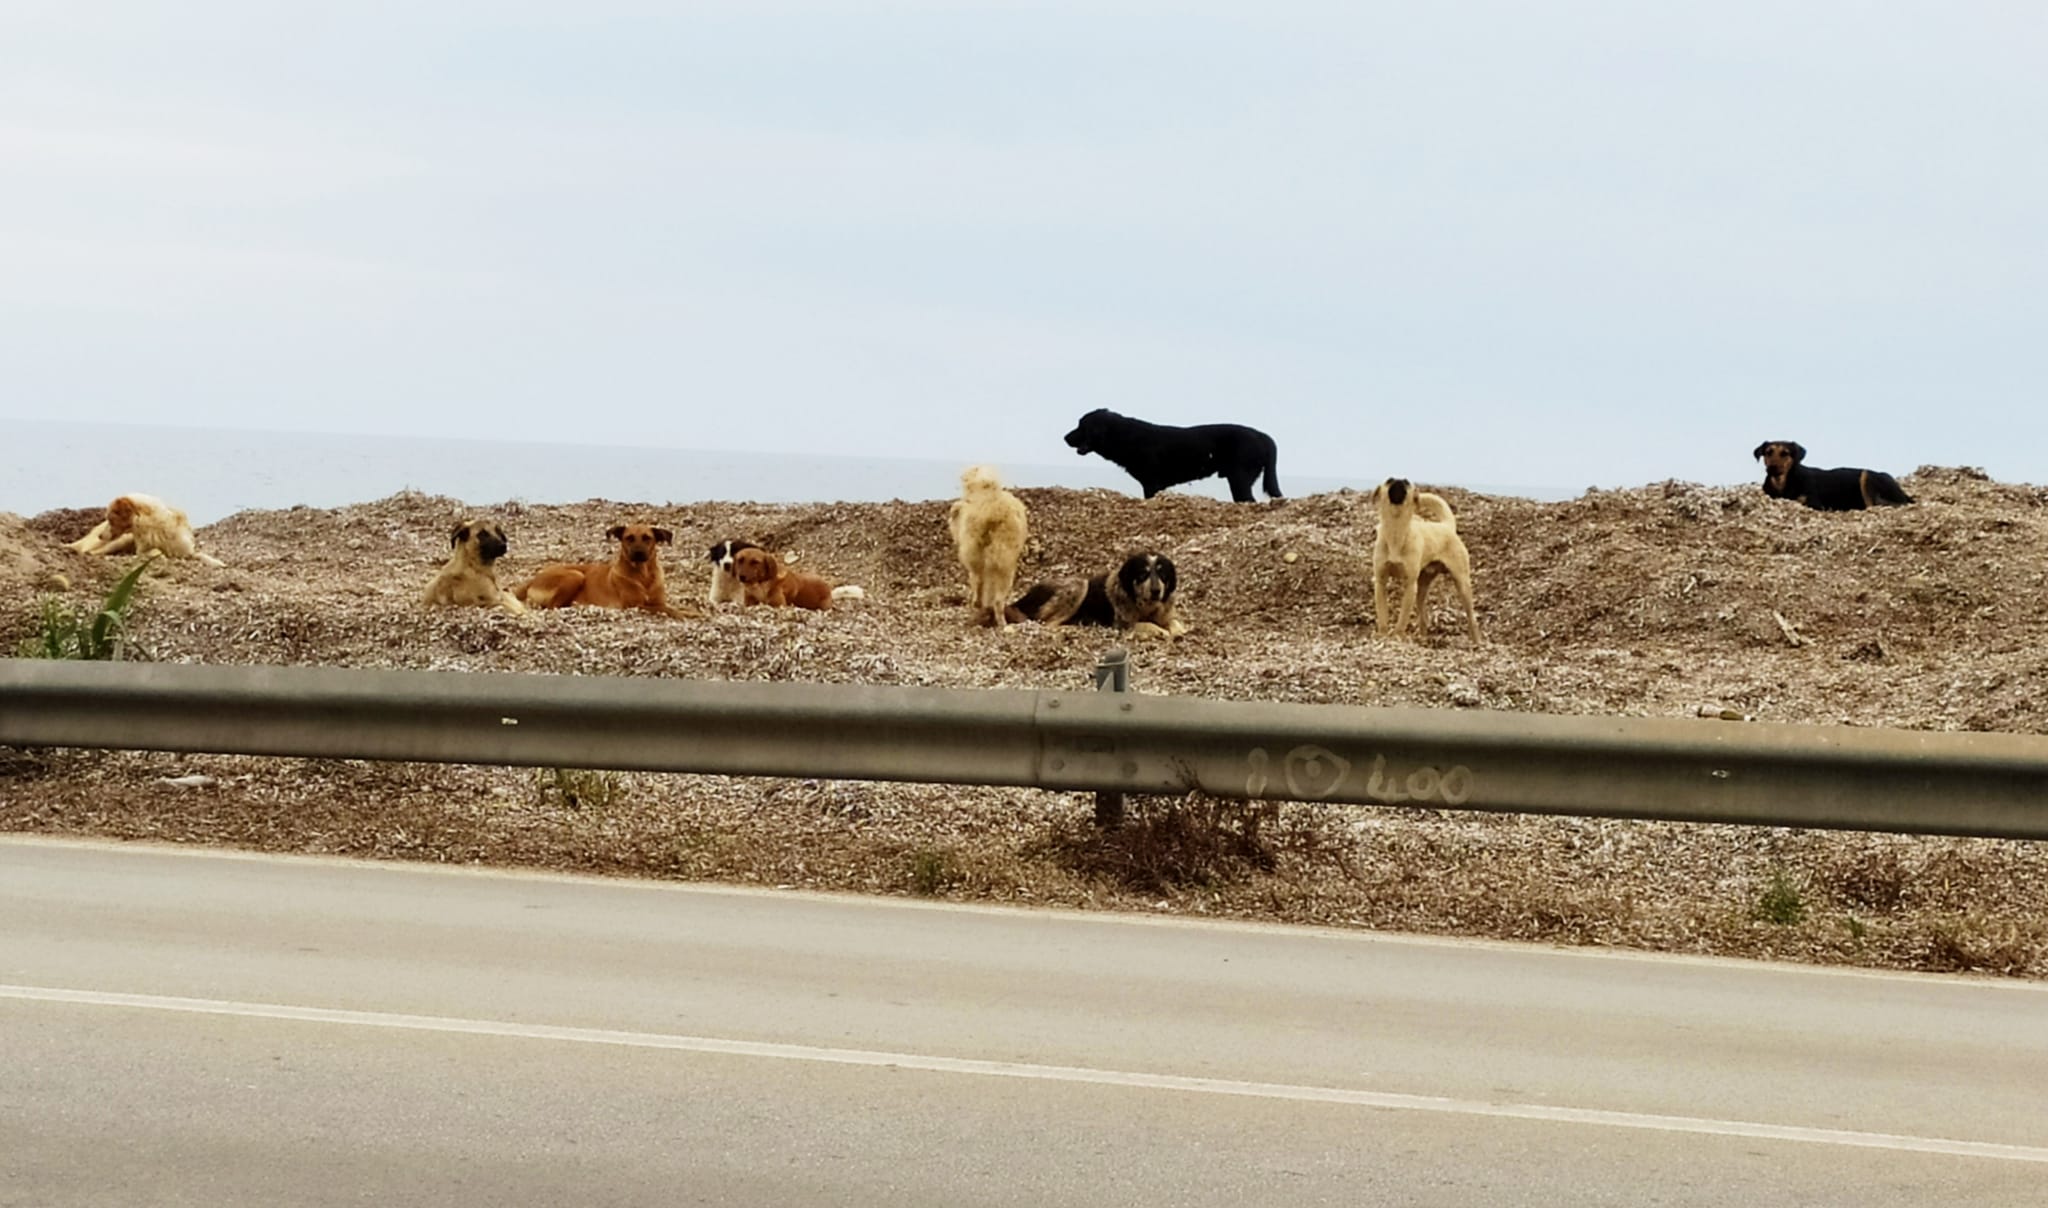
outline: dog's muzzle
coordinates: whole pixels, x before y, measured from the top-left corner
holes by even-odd
[[[504,540],[489,534],[484,534],[477,539],[478,554],[484,562],[489,563],[503,556],[507,551],[508,546]]]

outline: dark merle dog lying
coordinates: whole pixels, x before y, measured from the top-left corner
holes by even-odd
[[[1281,499],[1276,470],[1276,445],[1270,435],[1238,424],[1211,424],[1182,427],[1150,423],[1098,408],[1084,415],[1064,440],[1080,454],[1097,453],[1129,472],[1139,483],[1147,499],[1170,487],[1218,475],[1228,480],[1234,501],[1254,501],[1253,486],[1263,472],[1263,488],[1268,498]]]
[[[1762,488],[1768,497],[1793,499],[1817,510],[1861,510],[1876,506],[1905,505],[1913,502],[1892,475],[1879,471],[1850,467],[1819,469],[1803,465],[1807,450],[1794,441],[1766,441],[1753,450],[1753,456],[1763,461],[1767,474]]]
[[[1178,574],[1169,557],[1154,553],[1138,553],[1127,556],[1115,571],[1088,579],[1035,585],[1007,609],[1006,618],[1013,621],[1033,620],[1045,624],[1110,626],[1130,630],[1135,637],[1177,636],[1188,629],[1176,616],[1174,602]]]

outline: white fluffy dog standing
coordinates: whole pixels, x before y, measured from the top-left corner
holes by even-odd
[[[1003,488],[993,468],[979,465],[967,469],[961,475],[962,497],[951,505],[948,522],[960,560],[968,575],[969,604],[977,624],[1002,628],[1006,622],[1005,612],[1028,535],[1028,512],[1021,500]]]
[[[181,510],[155,497],[138,493],[129,493],[118,497],[109,504],[105,518],[85,536],[69,544],[69,548],[87,555],[110,555],[131,550],[139,556],[152,557],[192,558],[216,567],[224,565],[221,561],[197,549],[195,536],[186,514]]]
[[[1427,592],[1437,574],[1449,574],[1462,599],[1474,643],[1481,643],[1471,584],[1469,554],[1456,529],[1455,517],[1447,502],[1433,493],[1416,491],[1406,479],[1389,478],[1373,491],[1379,520],[1373,555],[1373,588],[1377,636],[1403,635],[1413,622],[1416,639],[1420,639],[1427,630]],[[1389,585],[1397,586],[1402,595],[1397,618],[1389,631]]]

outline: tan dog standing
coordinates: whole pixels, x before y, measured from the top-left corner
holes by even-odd
[[[610,563],[548,564],[518,588],[514,594],[527,606],[539,609],[583,606],[646,610],[674,617],[693,617],[701,614],[676,608],[668,602],[658,546],[671,543],[674,535],[666,528],[642,523],[613,525],[606,535],[620,547]]]
[[[976,624],[1001,628],[1005,623],[1005,614],[1028,533],[1028,512],[1021,500],[1001,487],[1000,480],[991,466],[974,466],[961,473],[962,497],[951,505],[948,524],[961,563],[968,575],[969,604]]]
[[[516,614],[526,612],[525,607],[515,595],[500,588],[493,564],[506,553],[508,546],[502,527],[496,521],[468,520],[454,527],[450,536],[452,553],[424,590],[424,604],[431,605],[497,607]]]
[[[1463,601],[1473,642],[1481,643],[1470,577],[1469,553],[1456,529],[1455,517],[1447,502],[1433,493],[1416,491],[1406,479],[1389,478],[1373,491],[1379,520],[1373,555],[1373,589],[1377,636],[1406,634],[1412,622],[1418,641],[1427,631],[1427,591],[1438,574],[1449,574]],[[1402,595],[1397,619],[1389,630],[1389,585],[1397,586]]]
[[[108,506],[105,519],[68,547],[82,554],[101,556],[133,550],[139,556],[195,559],[214,567],[225,565],[220,560],[197,550],[195,537],[186,514],[180,509],[152,496],[138,493],[130,493],[115,498]]]

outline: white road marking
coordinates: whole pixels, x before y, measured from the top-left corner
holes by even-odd
[[[652,1033],[46,987],[0,984],[1,999],[575,1043],[581,1043],[859,1066],[886,1067],[947,1074],[1028,1079],[1353,1106],[1697,1134],[2048,1164],[2048,1148],[1961,1140],[1531,1104],[1505,1103],[1338,1088],[1209,1078]]]

